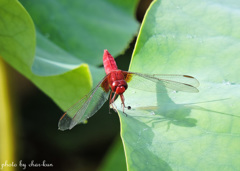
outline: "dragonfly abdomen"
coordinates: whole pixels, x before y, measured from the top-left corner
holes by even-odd
[[[108,50],[104,50],[103,60],[103,64],[105,69],[106,74],[109,74],[111,71],[118,70],[116,63],[114,59],[110,53],[109,54]]]

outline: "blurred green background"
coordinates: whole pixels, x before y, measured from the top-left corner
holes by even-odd
[[[0,133],[5,132],[13,143],[9,143],[7,137],[0,140],[1,145],[6,151],[5,155],[1,155],[1,164],[7,161],[8,165],[13,161],[18,164],[21,159],[23,163],[29,164],[32,160],[35,163],[41,163],[45,160],[49,164],[53,164],[55,167],[40,167],[41,170],[56,170],[60,171],[71,170],[112,170],[108,165],[108,161],[112,159],[113,163],[117,161],[119,171],[126,168],[125,163],[123,148],[119,146],[120,140],[120,126],[118,117],[116,113],[112,111],[109,115],[108,102],[91,118],[87,124],[78,126],[72,130],[63,132],[57,129],[58,121],[63,112],[52,100],[32,83],[1,59],[0,85],[5,94],[0,94],[1,98],[1,105],[8,104],[10,110],[8,119],[9,125],[12,129],[6,131],[6,127],[0,127]],[[135,42],[134,37],[124,54],[118,56],[116,60],[119,68],[127,71]],[[143,0],[139,2],[135,15],[140,24],[146,11],[152,0]],[[2,166],[6,170],[22,170],[22,167],[7,167]],[[27,170],[35,170],[37,167],[28,167]],[[4,146],[4,143],[8,143],[8,146]],[[1,106],[1,113],[4,108]],[[9,101],[4,98],[9,97]],[[2,154],[5,152],[1,149]],[[11,156],[4,156],[8,154]],[[2,133],[1,137],[4,137]]]

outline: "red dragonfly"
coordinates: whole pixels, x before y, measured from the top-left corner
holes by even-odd
[[[108,51],[109,50],[104,50],[103,58],[103,62],[106,74],[106,75],[90,93],[85,96],[73,106],[67,110],[65,114],[61,117],[58,125],[60,130],[72,129],[76,125],[80,123],[84,123],[86,120],[97,112],[107,100],[110,93],[110,97],[109,104],[114,108],[113,104],[115,99],[119,94],[123,107],[123,112],[126,107],[124,101],[125,101],[123,93],[127,90],[128,86],[132,88],[137,89],[148,91],[156,92],[166,91],[166,87],[167,88],[177,91],[192,92],[198,92],[197,86],[199,86],[199,83],[194,77],[186,75],[163,75],[155,74],[151,75],[125,71],[119,70],[114,59]],[[132,108],[129,105],[128,109]],[[156,90],[156,85],[158,87]]]

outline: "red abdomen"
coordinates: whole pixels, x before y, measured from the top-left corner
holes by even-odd
[[[104,50],[103,59],[103,63],[105,70],[106,74],[109,74],[111,71],[118,70],[116,63],[114,59],[110,53],[109,54],[108,50]]]

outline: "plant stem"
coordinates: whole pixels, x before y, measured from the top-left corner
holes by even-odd
[[[11,171],[17,169],[14,167],[10,166],[11,163],[15,161],[14,154],[14,139],[13,132],[14,134],[13,127],[13,123],[11,105],[10,98],[9,83],[7,75],[8,75],[7,72],[6,65],[2,58],[0,56],[0,167],[3,170]],[[5,163],[9,164],[9,166],[5,165]]]

